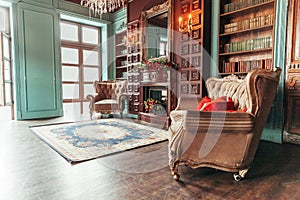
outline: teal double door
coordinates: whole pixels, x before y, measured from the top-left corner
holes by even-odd
[[[16,57],[15,68],[16,112],[18,120],[40,118],[63,116],[62,101],[62,90],[61,77],[60,56],[59,21],[58,14],[54,9],[41,7],[23,3],[17,3],[16,8],[17,14],[15,32],[15,59]]]

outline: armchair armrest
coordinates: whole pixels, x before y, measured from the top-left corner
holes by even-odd
[[[124,105],[123,107],[123,100],[127,100],[128,98],[128,94],[127,93],[123,93],[117,96],[117,101],[119,105],[119,108],[122,109],[123,109]]]
[[[175,110],[195,110],[198,104],[198,103],[201,99],[189,97],[181,97],[178,99],[177,108],[176,106]]]
[[[87,98],[86,96],[87,100],[91,103],[89,103],[90,116],[92,119],[92,113],[94,112],[95,98],[94,96],[89,94],[88,96],[87,94]]]

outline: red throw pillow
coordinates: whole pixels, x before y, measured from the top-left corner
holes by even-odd
[[[205,104],[209,102],[211,102],[211,98],[210,98],[206,96],[205,96],[198,104],[196,108],[196,110],[199,110],[197,111],[201,110],[204,105]]]
[[[230,97],[228,100],[229,101],[226,101],[227,97],[225,96],[223,96],[218,98],[214,100],[213,100],[205,105],[205,107],[201,110],[206,111],[221,111],[234,110],[234,103]]]

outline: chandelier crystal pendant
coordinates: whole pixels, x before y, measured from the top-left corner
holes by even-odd
[[[126,0],[81,0],[81,5],[89,8],[89,16],[93,15],[92,14],[96,16],[97,14],[101,16],[102,14],[110,12],[113,12],[120,7],[124,6]]]

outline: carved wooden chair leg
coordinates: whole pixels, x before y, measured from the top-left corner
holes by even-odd
[[[172,167],[170,164],[171,173],[174,179],[177,181],[179,180],[180,176],[178,173],[178,170],[179,162],[175,162]]]
[[[246,175],[249,169],[250,168],[242,170],[241,169],[238,173],[234,173],[233,176],[236,181],[239,181],[243,179],[243,177],[244,179]]]

